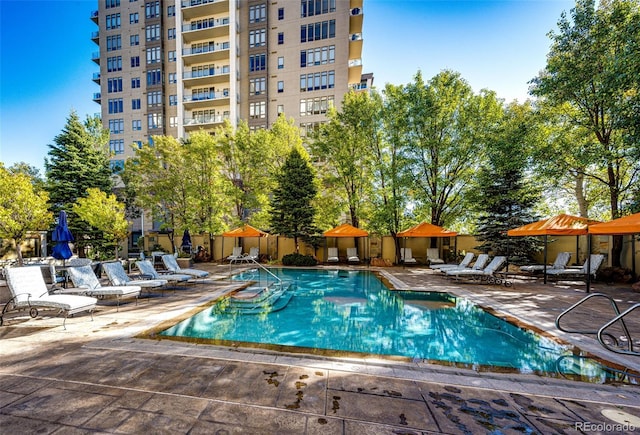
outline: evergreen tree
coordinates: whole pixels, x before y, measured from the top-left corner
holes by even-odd
[[[506,109],[505,116],[487,140],[487,163],[478,174],[478,192],[475,200],[479,214],[476,238],[482,243],[476,248],[484,252],[490,252],[494,255],[504,255],[509,257],[509,263],[524,264],[533,260],[533,254],[541,249],[541,241],[533,237],[507,237],[507,231],[532,222],[536,220],[533,210],[539,198],[536,188],[526,179],[527,157],[531,148],[535,130],[535,124],[532,120],[531,109],[528,104],[520,106],[515,103]]]
[[[285,162],[280,173],[276,177],[277,185],[273,192],[273,197],[271,203],[271,230],[276,233],[293,238],[298,253],[298,237],[310,237],[317,232],[314,226],[315,210],[313,206],[313,201],[317,193],[313,170],[307,158],[302,155],[299,147],[294,147]]]
[[[113,185],[109,163],[107,143],[108,137],[103,130],[96,128],[96,118],[90,118],[83,124],[76,113],[72,111],[62,132],[54,138],[54,144],[50,144],[48,156],[45,160],[45,170],[47,182],[46,189],[49,194],[52,211],[57,214],[60,210],[64,210],[68,213],[69,227],[75,238],[79,254],[83,254],[86,245],[92,245],[99,253],[105,242],[102,237],[102,233],[77,217],[72,210],[73,204],[80,198],[87,197],[87,188],[96,188],[111,194]]]

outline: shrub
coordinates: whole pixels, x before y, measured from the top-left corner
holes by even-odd
[[[313,256],[309,255],[304,255],[297,253],[288,254],[282,257],[282,264],[286,266],[313,266],[317,265],[317,260]]]

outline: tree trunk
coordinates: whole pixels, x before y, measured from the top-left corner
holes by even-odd
[[[611,215],[612,219],[620,218],[618,205],[619,203],[619,197],[620,193],[618,188],[617,179],[614,169],[611,164],[608,165],[609,189],[610,193]],[[623,236],[612,236],[611,263],[612,267],[621,267],[621,255],[623,247]]]
[[[575,182],[574,191],[576,199],[578,204],[580,217],[588,218],[588,203],[586,197],[584,186],[584,178],[585,178],[583,173],[578,173],[575,178]]]

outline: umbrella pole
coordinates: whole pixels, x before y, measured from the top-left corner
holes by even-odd
[[[635,245],[635,235],[631,235],[632,249],[632,272],[635,278],[636,274],[636,264]]]
[[[548,235],[544,234],[544,255],[543,264],[544,284],[547,284],[547,258],[548,250],[547,252],[548,242]]]
[[[587,268],[586,289],[586,293],[590,293],[591,279],[591,252],[592,238],[590,233],[587,237],[588,237],[588,247]]]

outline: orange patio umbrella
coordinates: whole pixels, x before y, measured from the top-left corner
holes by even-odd
[[[265,232],[255,228],[253,226],[246,224],[242,226],[237,228],[223,233],[222,236],[225,237],[241,238],[248,237],[266,237],[270,235]],[[222,251],[224,260],[224,238],[223,240]]]
[[[590,226],[588,230],[589,234],[602,235],[627,235],[640,234],[640,213],[625,216],[608,222],[600,223]],[[632,251],[633,255],[632,262],[632,269],[635,276],[636,271],[635,264],[635,238],[632,238]]]
[[[582,217],[565,214],[561,214],[554,217],[535,222],[513,229],[507,231],[507,235],[514,237],[537,236],[544,236],[544,267],[543,272],[545,285],[547,281],[546,267],[547,261],[547,252],[548,236],[575,236],[586,235],[590,225],[600,222]],[[576,236],[576,257],[578,256],[579,248],[579,238]]]
[[[453,237],[457,236],[457,232],[451,231],[439,226],[430,223],[424,222],[420,223],[398,233],[397,232],[396,237],[420,237],[424,238],[431,237]],[[454,248],[457,253],[457,247],[454,247]]]

